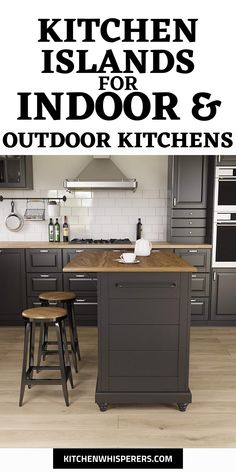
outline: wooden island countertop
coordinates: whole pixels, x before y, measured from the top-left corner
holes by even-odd
[[[124,272],[122,273],[131,272],[139,273],[144,272],[197,272],[196,268],[188,263],[180,257],[173,253],[153,253],[149,256],[142,257],[137,255],[136,259],[141,263],[126,264],[118,262],[117,260],[124,250],[115,252],[110,251],[82,252],[78,255],[63,268],[63,272]]]

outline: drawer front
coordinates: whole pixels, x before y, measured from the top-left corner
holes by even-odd
[[[179,218],[180,219],[172,219],[172,227],[175,228],[205,228],[206,226],[206,219],[193,219],[187,218],[183,219]]]
[[[75,273],[73,274],[69,273],[65,273],[64,276],[64,289],[70,291],[72,291],[76,293],[80,293],[92,291],[95,292],[97,291],[97,275],[94,273]]]
[[[173,209],[172,212],[172,217],[175,218],[206,218],[207,214],[206,210],[204,209]]]
[[[194,299],[194,296],[209,296],[209,274],[192,274],[191,284],[192,296]]]
[[[109,276],[109,297],[114,298],[144,299],[151,298],[179,298],[180,276],[178,273],[169,273],[151,274],[147,273],[143,274],[139,273],[127,274],[122,273],[122,276],[119,280],[119,274],[110,273]]]
[[[172,236],[177,237],[182,237],[180,236],[187,237],[204,237],[206,234],[206,228],[172,228],[171,232]]]
[[[191,319],[195,321],[199,320],[208,320],[209,306],[209,299],[207,298],[191,298]]]
[[[179,324],[179,299],[157,300],[151,300],[153,299],[145,300],[139,299],[139,300],[113,299],[110,302],[110,307],[109,314],[110,312],[109,324],[119,325],[164,325],[171,324],[175,325]]]
[[[84,249],[79,249],[80,248],[76,249],[64,249],[63,252],[63,266],[64,266],[70,262],[72,260],[78,255],[82,252],[84,252]]]
[[[91,296],[91,292],[86,292],[88,293],[81,294],[77,297],[75,302],[74,305],[74,311],[76,316],[80,319],[81,316],[87,316],[92,315],[96,316],[97,314],[97,299],[96,294]]]
[[[39,307],[41,306],[41,302],[38,297],[28,297],[27,300],[27,304],[29,308],[34,307]],[[61,302],[55,301],[50,301],[49,304],[49,306],[56,307],[61,307],[63,306]]]
[[[178,350],[179,327],[175,325],[151,325],[147,326],[139,325],[111,325],[109,328],[109,343],[113,350],[143,350],[145,351],[154,350],[158,347],[159,350]]]
[[[126,350],[121,351],[111,350],[109,352],[109,376],[128,376],[133,377],[166,376],[178,376],[178,352],[174,351],[160,351],[154,350],[146,351],[144,356],[143,352],[138,350],[134,351]]]
[[[180,244],[186,243],[187,244],[203,244],[207,241],[206,240],[205,236],[195,236],[189,235],[191,236],[186,236],[176,237],[172,236],[169,238],[169,242]]]
[[[40,272],[44,271],[49,272],[60,272],[62,269],[62,263],[61,250],[45,249],[26,249],[26,268],[27,272]]]
[[[46,273],[42,274],[27,274],[27,292],[28,296],[32,296],[37,295],[42,292],[49,291],[61,291],[62,289],[62,274]]]
[[[209,250],[195,249],[177,249],[176,248],[175,253],[181,257],[189,263],[194,266],[199,270],[197,271],[209,272],[210,270],[210,262],[211,252],[209,248]]]

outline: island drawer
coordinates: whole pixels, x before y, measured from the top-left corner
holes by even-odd
[[[61,291],[62,289],[62,274],[52,273],[54,274],[48,273],[43,273],[41,274],[27,274],[27,295],[30,296],[38,295],[39,293],[47,291]]]
[[[140,300],[115,299],[111,299],[109,303],[110,308],[109,313],[109,325],[158,325],[179,324],[179,300],[177,299],[160,300],[154,299],[145,300],[139,299]]]
[[[110,346],[112,346],[112,350],[126,350],[130,351],[135,350],[145,350],[143,351],[155,350],[158,345],[158,350],[178,350],[179,333],[178,326],[172,325],[151,325],[147,326],[141,325],[110,325],[109,330],[109,334]]]
[[[203,273],[199,274],[192,274],[191,285],[192,294],[192,298],[194,298],[196,296],[209,296],[209,274]]]
[[[210,270],[211,249],[175,249],[175,253],[181,257],[189,263],[194,266],[198,269],[198,272],[209,272]]]
[[[88,292],[89,291],[95,291],[96,293],[97,287],[97,274],[95,273],[64,273],[64,289],[70,291],[72,291],[76,293]]]
[[[138,299],[159,298],[179,298],[180,274],[178,273],[128,273],[130,274],[122,273],[121,275],[112,273],[109,276],[109,296],[112,298],[134,298]]]
[[[60,272],[62,269],[62,263],[61,250],[51,249],[26,249],[26,268],[27,272],[41,272],[45,271],[56,272]]]
[[[132,351],[128,350],[109,350],[109,376],[115,376],[146,377],[153,376],[178,376],[178,351],[170,350],[162,351],[154,350],[146,351],[144,356],[143,351],[135,350]]]

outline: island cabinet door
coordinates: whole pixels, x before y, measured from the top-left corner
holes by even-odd
[[[99,274],[98,279],[98,288],[99,310],[98,318],[99,332],[99,361],[98,390],[113,392],[144,392],[185,391],[188,387],[188,355],[190,308],[190,297],[191,275],[183,274],[186,283],[182,285],[180,274],[171,273],[159,274],[121,274]]]

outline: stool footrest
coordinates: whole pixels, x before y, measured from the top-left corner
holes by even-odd
[[[27,370],[26,375],[25,384],[28,385],[44,384],[53,385],[57,385],[61,384],[61,379],[40,379],[30,378],[30,376],[33,371],[37,371],[38,369],[41,371],[45,370],[49,371],[54,370],[60,370],[60,366],[48,366],[42,367],[32,366]],[[66,366],[65,370],[65,374],[66,380],[67,381],[71,372],[70,366]]]

